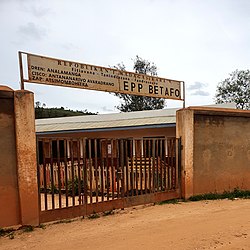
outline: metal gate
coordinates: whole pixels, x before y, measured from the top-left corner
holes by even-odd
[[[40,221],[41,223],[55,220],[59,220],[92,214],[105,211],[153,202],[157,202],[180,197],[178,161],[178,142],[176,138],[150,138],[137,140],[133,139],[98,139],[76,138],[43,138],[39,137],[37,140],[38,160],[38,183],[39,187]]]

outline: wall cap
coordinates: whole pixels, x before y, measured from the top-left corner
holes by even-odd
[[[1,85],[0,86],[0,98],[3,99],[13,99],[14,94],[14,90],[7,86]]]
[[[0,91],[13,91],[11,92],[15,91],[9,87],[5,85],[0,85]]]
[[[177,113],[180,112],[187,110],[192,110],[194,113],[195,114],[212,115],[227,116],[235,116],[250,117],[250,110],[231,109],[229,108],[218,108],[212,107],[192,106],[190,107],[178,110]]]

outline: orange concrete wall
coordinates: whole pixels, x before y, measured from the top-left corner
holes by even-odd
[[[183,147],[181,164],[182,170],[182,197],[187,198],[193,195],[218,192],[230,191],[236,188],[250,190],[250,111],[194,107],[177,111],[177,130],[176,134],[178,138],[181,137]]]
[[[1,161],[0,168],[0,227],[4,227],[9,226],[20,224],[19,199],[17,176],[16,152],[15,143],[15,131],[14,108],[14,92],[10,89],[0,87],[0,157]]]
[[[195,114],[194,119],[194,159],[193,190],[194,194],[199,194],[211,192],[218,192],[220,193],[226,190],[231,190],[235,188],[246,189],[250,190],[250,117],[235,116],[231,116],[228,114],[209,115],[209,114]]]
[[[0,166],[0,227],[9,227],[19,225],[32,225],[34,226],[39,224],[39,212],[38,193],[37,178],[36,155],[36,141],[35,130],[34,107],[34,102],[33,93],[26,91],[14,91],[5,86],[0,86],[0,157],[1,161]]]

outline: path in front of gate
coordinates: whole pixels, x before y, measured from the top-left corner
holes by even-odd
[[[177,204],[170,204],[150,206],[143,206],[121,210],[112,215],[90,220],[90,219],[77,220],[70,223],[47,225],[45,229],[36,228],[33,232],[27,233],[16,233],[15,238],[11,240],[5,237],[0,238],[0,250],[31,249],[47,250],[51,249],[55,250],[74,249],[74,250],[83,249],[170,249],[250,249],[250,199],[244,200],[224,200],[192,202],[185,202]]]

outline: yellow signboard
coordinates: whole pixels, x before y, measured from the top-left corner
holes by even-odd
[[[42,84],[56,85],[60,86],[71,87],[95,90],[120,93],[154,97],[170,99],[182,100],[181,95],[181,81],[171,80],[163,78],[134,73],[125,71],[97,66],[74,62],[64,60],[45,57],[31,54],[27,54],[28,70],[28,80],[24,80],[24,81]]]

